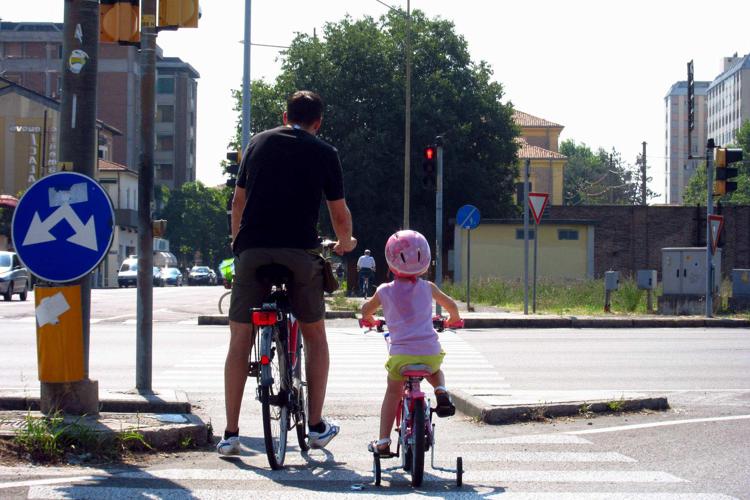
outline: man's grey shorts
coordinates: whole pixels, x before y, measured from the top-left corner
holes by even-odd
[[[270,289],[259,282],[255,274],[259,267],[269,264],[279,264],[288,268],[293,274],[292,282],[289,287],[289,298],[293,314],[302,322],[311,323],[324,319],[325,309],[323,295],[323,262],[321,258],[302,249],[280,248],[252,248],[242,251],[235,259],[235,273],[232,283],[232,290],[229,320],[248,324],[251,320],[250,308],[260,307],[270,293]]]

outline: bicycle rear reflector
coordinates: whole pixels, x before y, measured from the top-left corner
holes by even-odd
[[[252,321],[255,326],[268,326],[276,324],[276,311],[253,311],[252,316]]]
[[[269,356],[265,355],[262,355],[260,361],[261,365],[268,365],[270,364],[270,360]]]

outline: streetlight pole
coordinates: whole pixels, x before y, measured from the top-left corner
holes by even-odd
[[[248,144],[250,136],[251,106],[251,84],[250,79],[251,57],[251,0],[245,0],[244,40],[244,56],[242,98],[242,115],[241,144],[243,153]],[[241,157],[237,160],[241,161]]]
[[[410,156],[411,142],[410,138],[411,130],[411,122],[410,118],[411,112],[411,61],[412,57],[411,44],[411,27],[410,0],[407,0],[406,37],[405,49],[406,51],[406,68],[405,111],[405,139],[404,162],[404,202],[403,229],[409,228],[410,220],[409,216],[410,210]]]

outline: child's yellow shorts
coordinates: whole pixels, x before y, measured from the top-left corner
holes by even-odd
[[[397,381],[401,381],[405,379],[400,373],[401,368],[407,365],[420,364],[426,365],[430,367],[432,373],[437,372],[440,368],[445,355],[443,350],[439,354],[433,355],[405,355],[403,354],[391,355],[384,365],[388,373],[388,378]]]

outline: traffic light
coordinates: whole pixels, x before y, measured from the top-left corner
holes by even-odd
[[[743,161],[743,153],[742,149],[736,148],[715,148],[714,153],[715,171],[714,194],[721,196],[732,192],[737,189],[737,182],[729,180],[735,178],[738,174],[738,169],[727,165]]]
[[[140,11],[139,0],[101,0],[100,7],[100,42],[105,43],[118,43],[122,45],[136,45],[140,44]]]
[[[435,184],[435,180],[437,168],[437,145],[430,145],[424,148],[423,157],[423,164],[422,162],[424,176],[423,179],[423,183],[425,187],[429,187]]]
[[[159,4],[158,21],[158,26],[161,28],[169,27],[170,28],[197,28],[200,15],[199,3],[198,0],[160,0]]]
[[[236,176],[239,170],[239,164],[241,160],[241,151],[231,151],[226,153],[226,159],[230,162],[226,167],[226,172],[231,176],[226,182],[227,187],[234,187],[236,184]]]

